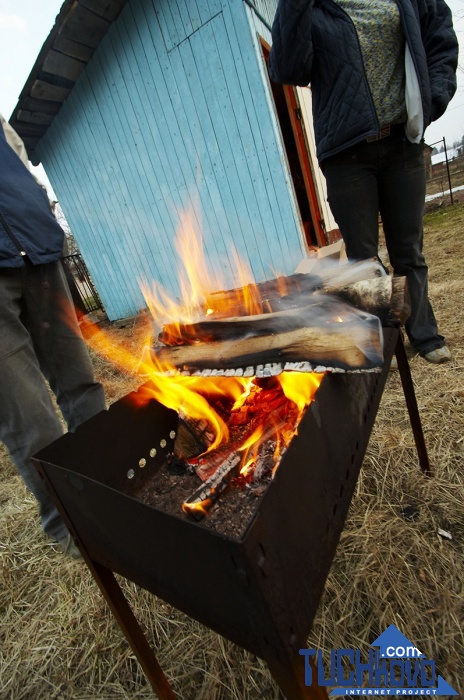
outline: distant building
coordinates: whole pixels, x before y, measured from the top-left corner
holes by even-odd
[[[436,153],[431,156],[431,162],[433,166],[445,163],[447,158],[449,162],[459,156],[459,148],[451,147],[453,148],[447,148],[446,153],[445,151],[439,152],[441,153]]]

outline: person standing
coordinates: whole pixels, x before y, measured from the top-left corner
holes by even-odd
[[[314,126],[318,160],[327,182],[328,201],[345,243],[348,259],[359,260],[378,257],[378,221],[381,216],[389,258],[395,274],[407,277],[411,303],[411,314],[405,327],[411,345],[426,360],[433,363],[447,362],[451,356],[444,337],[439,334],[437,323],[428,295],[428,270],[423,253],[423,218],[426,184],[424,161],[424,132],[428,125],[443,114],[456,90],[458,44],[452,23],[451,11],[443,0],[279,0],[272,28],[272,45],[269,61],[270,78],[275,82],[301,86],[311,84]]]
[[[66,553],[78,558],[79,551],[31,460],[31,456],[64,434],[64,429],[51,400],[49,386],[53,392],[69,430],[73,431],[82,423],[106,408],[103,387],[95,380],[91,361],[79,327],[61,262],[64,234],[52,213],[46,192],[29,171],[26,151],[20,138],[0,114],[0,439],[5,445],[21,476],[38,501],[41,523],[44,532]]]

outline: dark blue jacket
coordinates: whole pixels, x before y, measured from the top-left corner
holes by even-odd
[[[20,267],[25,265],[25,253],[33,264],[49,263],[58,260],[62,254],[64,238],[63,231],[52,214],[46,193],[6,141],[3,130],[0,124],[0,267]]]
[[[363,61],[355,27],[348,15],[332,0],[279,0],[272,30],[273,43],[269,63],[270,76],[275,82],[301,86],[311,84],[315,135],[319,162],[379,131],[379,125],[372,97],[363,66]],[[456,89],[456,75],[458,52],[458,43],[453,28],[450,10],[443,0],[396,0],[419,87],[418,104],[422,103],[422,133],[429,124],[443,114]]]

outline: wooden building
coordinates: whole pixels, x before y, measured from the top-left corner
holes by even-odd
[[[315,158],[309,90],[272,85],[267,70],[271,25],[278,0],[65,0],[20,96],[10,122],[23,139],[33,163],[42,162],[111,320],[130,316],[145,306],[139,281],[157,280],[174,298],[179,294],[179,277],[182,266],[174,241],[187,211],[191,214],[194,228],[201,230],[208,269],[214,272],[217,288],[237,286],[233,247],[251,269],[257,282],[282,274],[291,274],[310,247],[326,245],[338,236],[326,202],[325,185]]]

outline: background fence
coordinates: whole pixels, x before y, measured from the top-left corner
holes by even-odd
[[[93,311],[100,310],[104,311],[103,305],[97,292],[81,254],[77,253],[66,256],[62,259],[64,268],[78,316],[83,316]]]
[[[451,204],[453,204],[457,193],[464,189],[464,158],[463,147],[458,148],[447,148],[445,138],[435,144],[431,144],[430,147],[439,144],[444,145],[446,151],[433,155],[429,155],[428,162],[426,158],[427,180],[427,198],[429,201],[436,198],[447,198]]]

